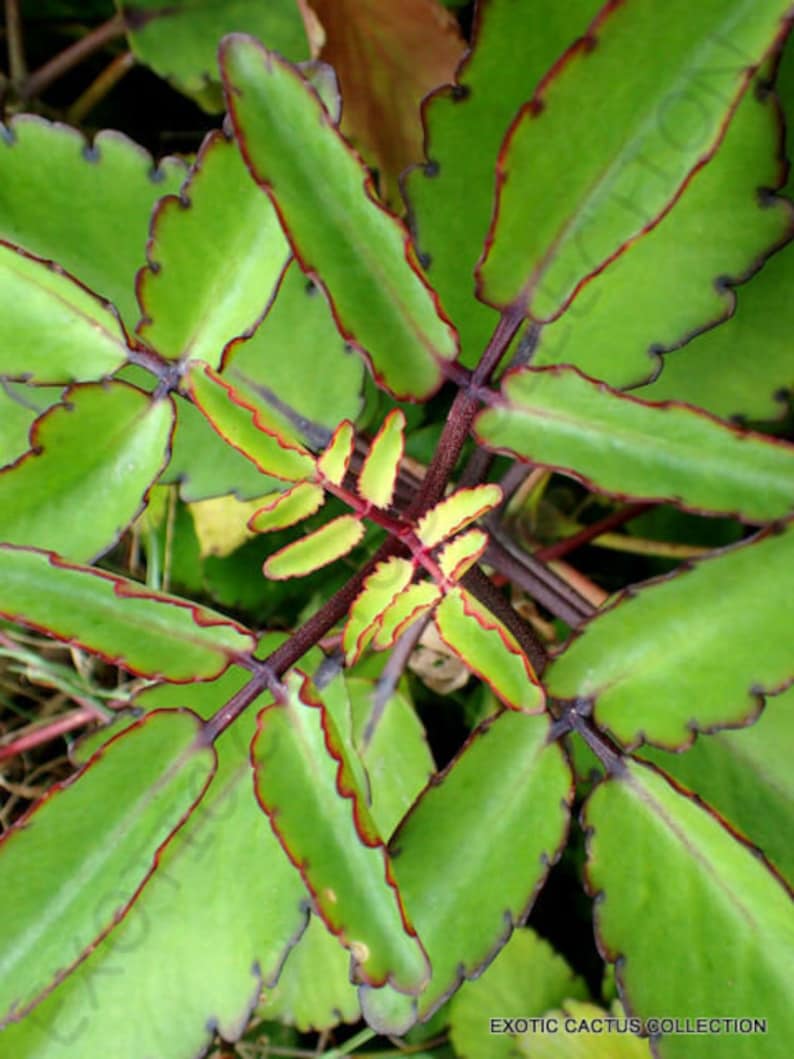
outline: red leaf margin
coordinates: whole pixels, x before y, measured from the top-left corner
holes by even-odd
[[[276,54],[269,52],[254,38],[242,33],[232,33],[223,38],[219,47],[218,58],[229,115],[239,147],[251,176],[269,197],[275,209],[294,256],[304,273],[324,295],[340,335],[362,356],[378,386],[390,394],[397,400],[415,403],[432,397],[444,382],[443,366],[448,362],[433,349],[425,347],[436,362],[439,370],[438,382],[428,391],[420,395],[396,393],[387,383],[383,373],[379,372],[372,360],[370,353],[362,346],[340,317],[334,300],[319,274],[296,245],[271,185],[258,176],[246,144],[246,138],[235,115],[232,99],[241,92],[232,84],[226,69],[226,53],[238,40],[254,44],[261,53],[266,65],[276,62],[310,91],[317,101],[319,123],[335,136],[346,152],[357,164],[362,172],[362,187],[366,199],[398,227],[402,235],[405,261],[429,295],[439,319],[446,324],[448,332],[453,339],[456,353],[460,351],[459,339],[453,323],[442,306],[440,297],[428,280],[423,270],[410,232],[403,221],[380,201],[371,175],[360,155],[344,138],[328,113],[315,89],[303,79],[296,68]]]
[[[526,116],[532,119],[540,117],[547,107],[543,94],[573,61],[586,57],[598,44],[600,30],[606,26],[608,31],[610,20],[620,8],[626,6],[627,0],[607,0],[584,34],[571,44],[539,82],[532,97],[517,112],[506,133],[497,159],[493,212],[481,255],[475,266],[475,295],[481,302],[497,309],[508,309],[487,299],[482,271],[495,240],[500,218],[500,190],[508,178],[507,160],[513,139]],[[781,27],[765,53],[756,65],[745,69],[734,98],[728,107],[712,143],[696,161],[668,202],[653,219],[621,244],[599,265],[579,281],[557,310],[550,317],[536,317],[527,312],[528,317],[541,324],[552,323],[564,314],[583,288],[600,274],[637,241],[656,227],[677,203],[698,171],[712,159],[722,142],[738,105],[763,61],[782,47],[792,26],[791,13],[781,20]],[[537,275],[541,275],[553,251],[553,246],[543,259],[536,273],[531,275],[515,300],[515,306],[526,305]]]
[[[769,525],[794,519],[794,497],[791,510],[784,516],[764,522],[748,519],[740,512],[702,508],[673,496],[625,493],[606,489],[571,467],[539,461],[533,457],[520,455],[508,447],[494,445],[478,433],[478,419],[491,408],[519,408],[501,393],[491,393],[485,397],[486,407],[478,415],[473,425],[472,432],[477,441],[490,451],[512,456],[522,462],[536,464],[575,479],[595,493],[624,501],[645,500],[661,503],[670,503],[683,510],[707,517],[719,515],[751,525]],[[567,364],[553,364],[539,367],[518,367],[506,372],[502,379],[502,384],[516,374],[574,374],[593,386],[621,401],[661,410],[676,409],[691,412],[697,418],[704,419],[736,436],[738,440],[751,439],[763,442],[774,448],[790,449],[794,456],[794,443],[756,431],[748,430],[736,424],[729,423],[704,409],[686,402],[671,399],[651,401],[614,388],[602,380],[589,376],[575,366]]]
[[[251,653],[255,650],[256,640],[255,634],[233,619],[217,615],[196,603],[153,591],[142,585],[106,571],[72,562],[49,550],[0,542],[0,551],[18,551],[40,555],[46,558],[51,566],[88,575],[112,583],[115,596],[122,598],[135,598],[160,602],[188,611],[196,625],[202,628],[228,627],[249,639]],[[120,656],[110,656],[75,637],[62,636],[50,627],[26,620],[25,616],[2,608],[0,603],[0,615],[9,620],[17,622],[69,645],[86,650],[107,663],[124,669],[135,676],[165,680],[173,684],[187,684],[215,680],[223,674],[231,664],[246,657],[245,653],[230,651],[219,644],[215,647],[208,646],[208,651],[227,655],[227,661],[221,661],[218,671],[200,679],[192,678],[176,679],[157,672],[142,671],[131,666]]]
[[[329,715],[327,709],[313,690],[310,679],[300,671],[296,671],[303,681],[297,695],[302,705],[319,710],[325,746],[329,756],[336,764],[336,790],[342,800],[350,800],[355,830],[365,847],[382,850],[386,883],[394,893],[401,921],[406,934],[416,940],[426,961],[428,957],[415,929],[409,919],[392,869],[388,847],[374,828],[374,824],[367,818],[369,814],[358,793],[353,775],[345,762],[344,750],[338,736],[333,733],[328,722]],[[270,711],[284,709],[283,705],[275,702],[259,711],[256,732],[250,744],[250,761],[254,777],[255,796],[285,854],[296,869],[313,899],[316,911],[330,932],[344,944],[345,926],[336,927],[327,918],[320,893],[311,883],[304,863],[290,847],[288,840],[277,827],[278,806],[268,804],[265,800],[258,779],[259,771],[256,758],[256,748],[262,736],[264,716]],[[362,983],[377,988],[391,984],[389,975],[381,981],[373,980]],[[353,963],[357,966],[356,956],[351,952]]]

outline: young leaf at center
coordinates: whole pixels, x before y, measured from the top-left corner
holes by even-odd
[[[378,508],[387,508],[392,500],[400,462],[404,448],[404,432],[406,420],[403,412],[399,409],[395,409],[387,415],[372,443],[358,479],[358,490],[360,495]]]
[[[437,608],[434,618],[440,636],[468,668],[488,683],[501,700],[509,707],[529,713],[540,713],[544,707],[544,696],[530,665],[514,638],[506,628],[461,587],[456,586],[447,593]]]

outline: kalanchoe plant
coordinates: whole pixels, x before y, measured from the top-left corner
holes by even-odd
[[[292,0],[225,18],[180,4],[134,3],[112,21],[141,59],[211,109],[223,99],[228,116],[188,166],[169,158],[158,165],[123,135],[104,131],[88,142],[72,128],[20,113],[0,128],[0,603],[2,656],[29,663],[20,625],[101,659],[136,681],[118,694],[112,721],[74,748],[79,771],[50,790],[1,840],[0,1054],[22,1059],[191,1057],[248,1033],[262,1055],[278,1026],[322,1032],[363,1019],[362,1032],[326,1055],[347,1055],[376,1035],[426,1040],[424,1055],[573,1057],[593,1019],[625,1020],[609,1041],[609,1057],[787,1057],[794,1034],[790,736],[794,658],[794,448],[775,412],[794,376],[791,337],[792,208],[786,198],[780,105],[771,88],[791,18],[788,0],[533,3],[485,0],[475,10],[471,53],[423,106],[426,162],[394,182],[413,137],[368,139],[360,93],[348,118],[344,93],[359,94],[329,5],[302,3],[309,39]],[[596,945],[615,977],[587,983],[523,923],[563,852],[592,897]],[[403,672],[427,638],[471,675],[467,735],[437,768]],[[612,597],[565,559],[591,542],[662,556],[667,564],[607,582]],[[382,32],[404,57],[432,14],[449,65],[457,54],[452,17],[426,0]],[[306,64],[323,18],[342,84],[342,134],[333,77]],[[93,693],[43,659],[41,671],[98,714]],[[343,12],[375,38],[377,17],[364,0]],[[146,581],[122,554],[128,541],[147,550]],[[530,1016],[564,1028],[526,1036]],[[225,34],[210,76],[206,42]],[[645,521],[656,541],[625,529]]]

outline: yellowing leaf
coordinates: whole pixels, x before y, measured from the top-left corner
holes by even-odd
[[[438,558],[439,567],[446,578],[451,581],[458,581],[466,572],[483,554],[488,542],[488,537],[482,530],[474,529],[462,534],[444,546]]]
[[[377,649],[384,649],[392,646],[407,627],[432,608],[441,597],[441,591],[432,581],[425,581],[407,586],[383,612],[373,643]]]
[[[187,505],[193,519],[201,557],[213,556],[226,557],[255,535],[247,525],[253,514],[262,507],[262,498],[242,502],[233,495],[229,495],[198,501]]]
[[[423,131],[420,116],[420,102],[426,94],[439,85],[451,82],[465,48],[455,18],[436,0],[402,0],[398,3],[384,3],[380,0],[306,0],[301,4],[308,34],[315,46],[318,39],[317,28],[311,21],[311,8],[321,24],[325,39],[318,56],[333,66],[340,80],[343,101],[341,130],[380,171],[383,186],[394,189],[400,172],[423,158]]]

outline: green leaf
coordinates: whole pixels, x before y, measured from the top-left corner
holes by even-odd
[[[483,555],[488,543],[488,537],[482,530],[473,529],[457,537],[444,546],[438,557],[438,565],[445,577],[452,582],[459,580],[466,572]]]
[[[318,1030],[361,1018],[357,994],[349,979],[349,955],[319,919],[313,915],[306,932],[290,954],[275,989],[269,992],[258,1012],[259,1017],[284,1021],[305,1031],[311,1028]],[[422,725],[407,699],[397,692],[389,701],[386,710],[362,754],[372,799],[370,811],[381,834],[388,835],[429,780],[435,769]],[[369,719],[374,684],[364,679],[349,679],[345,682],[350,693],[356,738],[360,742]]]
[[[258,1018],[294,1026],[302,1033],[330,1029],[342,1023],[353,1023],[360,1019],[360,1009],[356,990],[349,980],[349,955],[318,916],[312,915],[307,929],[290,953],[274,988],[266,992],[264,1001],[257,1010]]]
[[[365,580],[361,591],[352,605],[344,628],[342,642],[346,663],[349,667],[356,662],[374,636],[383,612],[410,582],[414,572],[412,561],[403,558],[392,557],[380,563]]]
[[[157,866],[160,850],[199,802],[215,770],[215,751],[199,742],[200,722],[194,713],[169,711],[149,715],[97,753],[78,777],[53,788],[18,827],[6,833],[0,846],[0,865],[3,875],[3,953],[0,959],[0,1025],[20,1017],[80,960],[123,916]]]
[[[0,242],[0,375],[40,383],[53,383],[90,380],[111,374],[124,363],[128,351],[124,332],[114,311],[50,262],[43,261]]]
[[[562,470],[608,494],[671,501],[689,510],[730,514],[758,523],[784,517],[794,509],[794,446],[729,427],[686,405],[653,405],[612,390],[566,367],[541,369],[518,369],[505,378],[502,399],[479,415],[474,426],[481,441],[492,448]]]
[[[31,386],[2,380],[0,384],[0,468],[14,462],[30,448],[29,432],[36,418],[48,407],[59,400],[62,395],[62,387]]]
[[[404,433],[406,421],[404,413],[399,409],[393,409],[386,417],[372,442],[357,482],[358,491],[362,498],[382,509],[388,508],[392,501],[400,463],[404,450]]]
[[[788,0],[712,0],[694,7],[684,0],[670,0],[661,18],[657,6],[646,3],[608,5],[543,80],[513,122],[497,164],[497,200],[483,260],[478,269],[479,294],[496,307],[520,305],[537,320],[553,319],[565,309],[583,283],[633,240],[655,225],[683,190],[692,171],[704,164],[718,147],[733,110],[761,59],[784,37]]]
[[[42,415],[32,430],[32,449],[13,465],[0,472],[0,541],[51,549],[77,561],[89,562],[113,546],[141,509],[144,496],[165,462],[173,420],[173,404],[169,399],[154,401],[149,395],[119,381],[106,384],[77,384],[67,391],[65,401]]]
[[[177,412],[176,424],[169,463],[160,480],[161,484],[178,484],[181,499],[187,503],[230,494],[245,499],[260,498],[268,490],[278,488],[282,484],[279,480],[266,475],[237,449],[226,443],[196,406],[182,396],[176,396],[174,401]]]
[[[160,196],[177,192],[186,172],[183,162],[168,158],[157,165],[146,151],[121,134],[113,131],[99,132],[90,146],[80,133],[66,125],[50,123],[29,114],[13,117],[0,141],[0,237],[40,257],[57,261],[64,269],[117,307],[130,331],[140,316],[134,288],[136,271],[144,264],[150,212]]]
[[[697,337],[683,348],[664,357],[663,370],[658,380],[638,391],[638,395],[649,400],[677,399],[693,403],[718,416],[763,421],[780,417],[787,408],[787,392],[794,388],[794,352],[790,338],[794,323],[794,308],[789,293],[794,283],[794,246],[789,246],[767,262],[759,274],[738,290],[736,312],[722,326]],[[760,348],[764,356],[755,355]]]
[[[648,1041],[621,1028],[610,1029],[610,1025],[623,1028],[628,1021],[624,1009],[616,1001],[609,1012],[591,1003],[568,999],[560,1008],[544,1013],[548,1026],[554,1025],[557,1029],[535,1034],[530,1033],[516,1039],[516,1051],[511,1054],[518,1059],[582,1059],[654,1059]]]
[[[494,484],[485,484],[458,490],[434,506],[419,520],[416,530],[416,536],[427,549],[431,549],[501,503],[503,497],[501,488]]]
[[[249,528],[256,533],[268,532],[287,528],[311,516],[321,508],[325,500],[325,495],[322,487],[310,482],[300,482],[284,492],[279,493],[267,504],[257,510],[248,523]]]
[[[737,297],[725,282],[740,283],[763,262],[763,255],[787,239],[791,225],[791,207],[783,200],[759,196],[759,188],[778,188],[782,177],[779,149],[780,117],[773,95],[746,92],[713,160],[694,174],[686,191],[657,227],[637,241],[593,279],[569,312],[541,330],[532,366],[565,362],[620,389],[639,384],[663,368],[661,389],[641,392],[650,399],[673,397],[713,409],[707,401],[711,390],[701,391],[704,401],[664,384],[671,363],[685,363],[677,353],[661,362],[657,353],[678,346],[698,330],[719,322],[732,314]],[[719,392],[734,390],[733,371],[748,362],[743,387],[757,374],[764,382],[771,343],[764,342],[764,358],[751,357],[749,347],[727,367],[734,317],[713,334],[713,345],[721,360],[709,383]],[[766,326],[782,336],[777,313]],[[686,364],[699,357],[697,344],[686,355]],[[752,341],[757,342],[764,321],[758,318]],[[771,400],[774,381],[766,396]],[[745,295],[739,292],[740,310]]]
[[[198,605],[171,596],[149,591],[143,585],[105,572],[67,564],[54,555],[0,544],[0,614],[7,619],[35,627],[59,639],[92,652],[139,675],[181,682],[215,679],[236,657],[253,651],[254,638],[237,623]]]
[[[217,130],[207,136],[180,195],[161,200],[154,215],[148,249],[149,266],[138,275],[138,294],[144,316],[137,330],[146,343],[170,359],[192,358],[206,361],[217,369],[226,343],[253,327],[263,313],[287,263],[289,248],[272,205],[251,178],[234,143]]]
[[[602,0],[535,0],[517,16],[515,0],[492,0],[478,6],[474,22],[472,50],[459,73],[456,86],[440,87],[424,104],[428,165],[412,169],[405,177],[414,234],[429,277],[461,335],[462,360],[469,368],[477,362],[498,320],[497,312],[474,297],[472,274],[487,233],[493,209],[493,175],[502,139],[517,110],[532,94],[538,81],[566,47],[583,33],[602,5]]]
[[[283,702],[266,708],[259,715],[258,732],[252,747],[257,797],[289,855],[313,896],[316,908],[334,935],[351,951],[351,980],[376,984],[390,983],[402,992],[418,992],[426,982],[429,970],[424,952],[404,912],[399,893],[392,880],[389,862],[361,791],[357,789],[338,731],[322,704],[311,696],[306,682],[299,688],[300,677],[295,673],[287,679],[288,691]]]
[[[216,0],[133,0],[130,4],[117,0],[117,5],[124,11],[130,45],[137,58],[211,112],[222,112],[223,102],[216,71],[218,45],[223,36],[234,31],[250,33],[293,61],[309,59],[309,47],[299,9],[294,0],[271,0],[264,5],[258,0],[225,0],[219,5]]]
[[[422,581],[406,587],[386,608],[382,614],[375,630],[373,645],[376,649],[381,650],[391,647],[407,628],[431,609],[442,596],[442,590],[431,581]]]
[[[707,809],[674,787],[652,767],[628,761],[619,774],[598,785],[585,806],[584,821],[590,833],[587,875],[590,889],[597,894],[596,923],[601,949],[610,961],[617,961],[616,974],[624,1003],[639,1018],[767,1018],[770,1027],[768,1036],[732,1034],[728,1044],[723,1034],[698,1037],[697,1055],[723,1059],[728,1048],[733,1059],[785,1059],[794,1030],[794,920],[789,892],[764,863]],[[693,1045],[688,1035],[667,1035],[656,1046],[665,1059],[690,1058]]]
[[[341,485],[347,472],[354,449],[355,437],[355,428],[349,420],[343,420],[336,429],[328,446],[318,459],[317,464],[318,471],[324,480],[336,486]]]
[[[366,168],[339,135],[325,109],[294,68],[247,37],[233,36],[223,44],[221,61],[229,108],[244,157],[255,177],[273,199],[301,267],[327,291],[340,331],[371,363],[376,379],[396,397],[425,397],[441,385],[443,364],[456,358],[457,338],[417,268],[404,226],[377,202]]]
[[[303,447],[283,436],[277,423],[273,422],[262,409],[249,403],[229,384],[206,364],[195,362],[189,369],[185,378],[186,387],[192,399],[214,429],[222,438],[245,456],[263,473],[289,481],[295,481],[311,476],[315,466],[314,457]]]
[[[530,713],[543,712],[545,700],[536,676],[512,634],[465,590],[457,586],[447,593],[436,609],[434,620],[440,636],[450,649],[459,657],[466,667],[487,683],[504,704],[511,708]]]
[[[691,570],[627,592],[605,611],[596,616],[543,675],[548,693],[558,698],[593,700],[596,723],[608,727],[625,746],[636,746],[644,740],[671,749],[689,744],[696,730],[745,723],[758,709],[758,693],[778,691],[794,680],[789,632],[794,616],[789,580],[794,550],[794,526],[697,563]]]
[[[476,977],[528,912],[552,862],[556,859],[566,836],[572,777],[559,745],[547,743],[549,720],[508,711],[480,727],[442,776],[431,783],[399,827],[390,843],[395,879],[430,958],[433,972],[429,986],[417,999],[398,997],[390,990],[361,988],[362,1008],[369,1024],[381,1032],[403,1032],[417,1017],[428,1018],[465,978]]]
[[[251,336],[231,343],[224,355],[223,377],[255,404],[265,403],[273,420],[280,423],[287,434],[303,440],[314,449],[324,448],[343,419],[355,420],[361,410],[365,366],[339,334],[327,302],[317,287],[303,275],[294,259],[288,266],[273,303],[264,319]],[[307,377],[315,381],[311,387],[306,385]]]
[[[263,568],[266,577],[277,580],[306,575],[343,557],[361,541],[365,532],[363,523],[354,515],[341,515],[302,538],[287,545],[268,557]]]
[[[733,731],[723,731],[698,739],[686,752],[673,754],[644,747],[641,755],[661,767],[677,781],[695,792],[761,849],[769,861],[794,885],[794,849],[790,840],[794,794],[794,779],[790,765],[790,750],[794,736],[794,689],[790,688],[785,692],[767,699],[763,710],[757,720],[748,727]]]
[[[457,1055],[462,1059],[479,1059],[486,1054],[491,1059],[512,1059],[521,1039],[507,1033],[496,1035],[490,1031],[490,1020],[494,1018],[536,1018],[569,998],[586,998],[588,994],[585,982],[573,972],[566,962],[546,941],[529,928],[516,930],[494,961],[476,981],[464,983],[450,1004],[450,1035]],[[533,1048],[538,1046],[540,1034],[531,1036]]]
[[[158,867],[130,912],[71,975],[24,1020],[3,1030],[3,1045],[18,1059],[79,1059],[106,1054],[110,1040],[114,1059],[141,1059],[142,1055],[164,1057],[202,1055],[217,1030],[226,1041],[242,1035],[263,985],[271,985],[306,921],[306,891],[270,829],[262,826],[262,813],[253,796],[249,747],[256,716],[249,711],[217,740],[218,771],[200,804],[161,852]],[[197,712],[206,719],[251,677],[235,667],[216,681],[192,686],[188,695]],[[186,688],[164,685],[139,695],[135,705],[144,710],[174,708],[185,702]],[[132,996],[146,1018],[129,1018]],[[180,983],[180,1004],[174,1008],[174,985]]]
[[[430,781],[436,770],[424,728],[412,704],[403,692],[397,691],[390,697],[377,724],[371,734],[367,731],[371,718],[376,685],[360,678],[348,678],[346,682],[350,695],[355,741],[366,769],[371,795],[370,810],[380,833],[389,836],[413,803]]]

